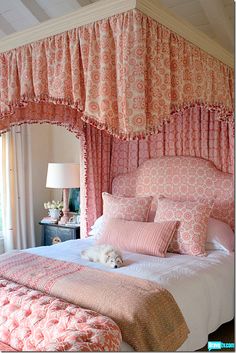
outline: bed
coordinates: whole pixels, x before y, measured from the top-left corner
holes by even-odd
[[[168,252],[165,258],[124,251],[124,266],[118,269],[110,269],[101,264],[90,262],[81,258],[80,252],[96,242],[95,237],[91,236],[85,239],[73,240],[52,246],[33,248],[26,251],[27,255],[35,255],[49,259],[54,259],[101,270],[105,273],[114,273],[135,278],[146,280],[156,283],[167,290],[173,297],[182,313],[189,330],[188,337],[178,350],[183,351],[192,351],[202,348],[207,342],[209,333],[213,332],[223,323],[231,320],[234,316],[234,254],[221,249],[208,250],[206,256],[196,256],[182,255]],[[113,194],[129,197],[136,196],[154,196],[148,220],[152,223],[157,205],[156,200],[159,194],[181,200],[203,198],[214,199],[214,204],[210,215],[232,227],[234,212],[233,181],[232,175],[218,171],[211,162],[199,158],[187,157],[163,157],[155,159],[148,160],[133,173],[116,177],[113,182]],[[122,342],[121,349],[126,352],[134,349],[126,342]]]
[[[164,259],[156,257],[126,252],[124,257],[125,261],[125,266],[115,270],[105,267],[101,264],[94,263],[81,259],[80,254],[81,251],[95,242],[94,237],[78,241],[73,240],[53,246],[35,248],[28,250],[28,252],[61,260],[70,261],[111,272],[115,271],[123,274],[151,280],[157,282],[169,290],[174,297],[184,316],[190,331],[189,337],[186,341],[179,349],[181,351],[194,351],[204,346],[208,340],[208,334],[214,331],[223,323],[231,320],[234,316],[234,254],[229,254],[219,250],[209,251],[207,257],[195,257],[168,253],[167,257]],[[122,342],[122,351],[131,351],[133,350],[127,343]]]

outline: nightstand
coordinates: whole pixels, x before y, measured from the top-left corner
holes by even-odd
[[[80,226],[66,226],[55,224],[43,223],[39,222],[39,223],[42,227],[42,245],[49,245],[58,244],[58,243],[73,239],[79,239],[80,237]]]

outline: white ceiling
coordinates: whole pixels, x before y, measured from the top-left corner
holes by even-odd
[[[177,16],[184,19],[216,41],[226,49],[234,54],[234,0],[152,0],[160,2],[164,7],[168,9]],[[64,15],[80,8],[80,7],[88,5],[99,0],[0,0],[0,38],[8,35],[31,27],[47,20]]]

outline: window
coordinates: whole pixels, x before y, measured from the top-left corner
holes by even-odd
[[[1,190],[2,192],[1,187],[0,187],[0,239],[2,236],[2,201],[1,192]],[[2,167],[2,147],[1,134],[0,136],[0,171]],[[2,179],[1,181],[2,176],[0,172],[0,186],[3,184],[2,183]]]

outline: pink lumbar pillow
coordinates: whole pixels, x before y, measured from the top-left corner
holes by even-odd
[[[140,253],[150,255],[164,257],[167,251],[170,242],[178,226],[178,222],[174,221],[164,222],[158,223],[144,222],[126,221],[126,220],[107,218],[104,224],[102,235],[96,242],[98,244],[109,244],[121,250]]]
[[[207,230],[207,235],[206,250],[222,250],[230,252],[234,252],[234,233],[228,224],[225,223],[219,220],[217,220],[213,218],[209,218],[209,220]]]
[[[125,197],[115,196],[105,192],[102,193],[103,201],[103,215],[107,218],[125,219],[125,220],[145,222],[147,221],[148,217],[149,210],[151,205],[152,197],[148,196],[149,197]]]
[[[154,222],[173,221],[179,221],[180,225],[169,246],[168,251],[182,254],[193,255],[198,255],[202,256],[206,255],[205,250],[205,246],[207,234],[207,227],[212,207],[212,202],[194,201],[177,201],[162,197],[158,199],[158,205]]]

